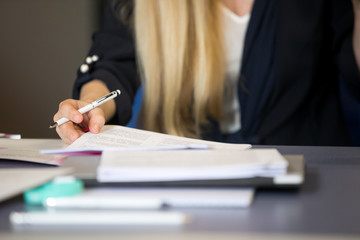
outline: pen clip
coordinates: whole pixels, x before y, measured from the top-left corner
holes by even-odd
[[[117,91],[114,91],[101,98],[96,100],[95,102],[99,104],[103,102],[108,100],[110,97],[110,99],[115,97],[119,95],[120,95],[121,91],[120,93],[120,90],[115,90]]]

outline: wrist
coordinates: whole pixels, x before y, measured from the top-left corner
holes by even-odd
[[[90,101],[90,102],[94,101],[100,97],[109,93],[110,92],[107,87],[105,83],[100,80],[93,80],[89,82],[88,82],[82,86],[80,93],[80,100],[85,101]]]
[[[90,103],[110,93],[110,92],[105,83],[100,80],[95,79],[83,85],[81,89],[80,96],[80,100],[85,102]],[[114,115],[115,113],[116,108],[115,101],[113,99],[97,107],[103,111],[106,121],[110,120]]]

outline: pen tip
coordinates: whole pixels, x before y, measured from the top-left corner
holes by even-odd
[[[119,96],[121,93],[119,89],[117,90],[116,91]]]
[[[52,126],[51,124],[49,128],[55,128],[57,125],[57,123],[53,123]]]

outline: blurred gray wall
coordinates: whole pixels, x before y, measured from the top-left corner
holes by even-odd
[[[71,96],[72,87],[78,66],[83,62],[91,43],[91,35],[98,28],[99,18],[101,11],[101,0],[0,0],[0,132],[21,134],[23,138],[58,138],[54,129],[49,129],[54,114],[57,110],[59,102]]]

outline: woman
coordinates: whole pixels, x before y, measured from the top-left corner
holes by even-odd
[[[142,85],[144,96],[139,118],[141,128],[182,136],[194,137],[217,141],[259,144],[326,145],[349,145],[349,138],[342,112],[338,88],[338,82],[341,77],[355,96],[359,97],[360,87],[360,37],[360,5],[358,0],[307,1],[245,0],[137,0],[131,1],[113,1],[106,6],[102,28],[95,36],[88,60],[81,68],[74,89],[74,98],[61,103],[54,120],[66,116],[72,121],[57,127],[57,132],[66,143],[71,143],[83,133],[82,129],[87,128],[97,134],[106,122],[125,125],[130,120],[132,102],[138,87]],[[115,89],[120,89],[122,93],[119,97],[83,115],[75,110]]]

